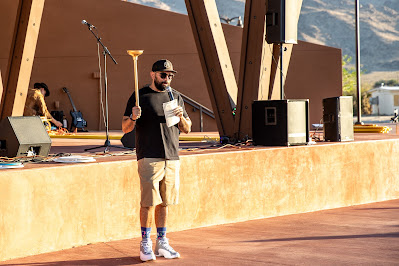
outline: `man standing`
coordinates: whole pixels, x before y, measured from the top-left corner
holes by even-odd
[[[135,93],[129,98],[122,121],[122,129],[125,134],[136,128],[136,150],[141,188],[141,199],[140,218],[142,237],[140,249],[140,257],[141,261],[156,260],[155,255],[167,258],[179,258],[180,254],[170,246],[166,237],[166,227],[168,212],[168,205],[178,204],[179,188],[179,158],[178,154],[179,142],[179,130],[188,134],[191,130],[191,121],[184,108],[184,101],[179,93],[173,91],[173,98],[177,99],[178,105],[173,111],[174,115],[180,118],[179,124],[169,127],[167,126],[163,108],[163,103],[171,101],[166,89],[170,84],[176,72],[170,60],[162,59],[154,63],[150,74],[152,81],[151,85],[140,89],[139,96],[140,106],[136,106]],[[152,242],[150,238],[151,226],[154,216],[157,229],[157,236],[155,254],[152,249]]]
[[[24,116],[44,116],[50,121],[57,127],[62,127],[62,123],[53,118],[47,108],[44,98],[50,95],[50,92],[47,85],[44,83],[34,83],[34,89],[28,89],[27,97],[24,109]]]

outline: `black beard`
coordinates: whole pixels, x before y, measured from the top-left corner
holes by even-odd
[[[161,83],[156,81],[155,79],[154,84],[155,86],[158,90],[163,91],[166,89],[166,86],[162,85],[165,84],[161,82]]]

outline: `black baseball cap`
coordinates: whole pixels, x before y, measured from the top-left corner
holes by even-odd
[[[45,96],[46,97],[50,95],[50,92],[47,85],[44,83],[35,83],[34,86],[35,89],[39,89],[42,88],[46,91]]]
[[[177,73],[178,72],[174,70],[173,67],[172,63],[168,60],[166,59],[162,59],[157,61],[153,64],[152,69],[153,72],[157,72],[161,71]]]

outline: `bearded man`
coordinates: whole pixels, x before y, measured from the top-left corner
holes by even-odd
[[[164,58],[154,63],[150,74],[152,81],[151,85],[139,89],[139,100],[140,106],[136,106],[135,92],[129,98],[122,121],[122,129],[125,134],[136,128],[136,150],[141,189],[141,199],[140,218],[142,238],[140,249],[140,257],[141,261],[155,260],[158,255],[169,259],[179,258],[180,254],[171,247],[166,236],[166,225],[168,213],[168,206],[177,204],[179,195],[179,168],[180,164],[178,152],[179,148],[179,132],[190,133],[192,123],[185,110],[182,96],[176,91],[169,91],[173,95],[169,95],[167,90],[176,73],[171,62]],[[177,100],[178,106],[171,111],[180,119],[177,124],[169,127],[166,122],[163,103],[169,102],[172,98]],[[154,216],[157,230],[155,253],[152,248],[152,242],[150,238],[151,226]]]

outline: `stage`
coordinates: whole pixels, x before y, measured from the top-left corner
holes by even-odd
[[[178,231],[200,227],[336,208],[399,198],[399,136],[394,132],[387,134],[355,134],[355,142],[317,142],[311,145],[286,147],[269,147],[246,145],[220,145],[213,139],[219,136],[214,132],[201,133],[191,133],[190,136],[202,137],[209,141],[181,141],[181,169],[180,204],[173,207],[169,220],[168,231]],[[103,139],[53,138],[50,154],[77,154],[94,157],[96,162],[70,164],[47,161],[26,164],[22,169],[5,169],[0,171],[0,235],[0,261],[100,242],[139,237],[139,183],[136,158],[134,152],[110,147],[110,152],[104,154],[104,147],[85,153],[85,149],[105,144]],[[111,145],[121,145],[120,140],[111,140]],[[111,135],[120,134],[112,131]]]

